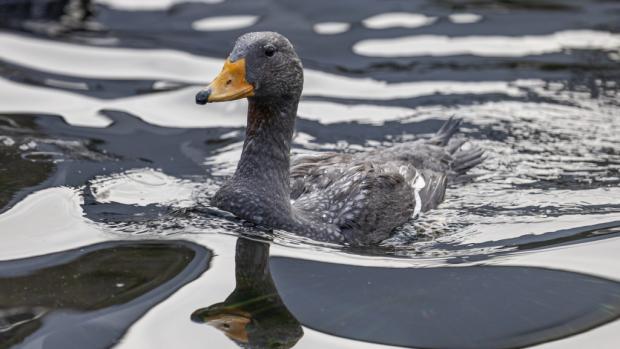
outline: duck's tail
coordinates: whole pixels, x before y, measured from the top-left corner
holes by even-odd
[[[461,148],[467,141],[464,139],[452,139],[453,135],[458,131],[462,122],[462,118],[456,118],[453,116],[447,120],[434,136],[430,140],[432,143],[440,146],[444,146],[447,151],[452,156],[451,169],[456,176],[464,174],[470,169],[482,163],[486,158],[482,149],[472,144],[466,149]]]
[[[447,146],[450,140],[455,133],[458,132],[460,126],[462,122],[462,118],[456,118],[452,115],[442,126],[437,132],[430,140],[431,143],[442,146]]]
[[[474,167],[482,163],[486,158],[483,150],[476,146],[472,146],[465,150],[460,150],[454,153],[453,156],[454,160],[451,165],[452,170],[455,174],[460,175],[465,174],[469,170]]]

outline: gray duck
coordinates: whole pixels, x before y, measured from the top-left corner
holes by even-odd
[[[394,230],[422,212],[436,207],[443,200],[448,180],[464,173],[484,160],[483,152],[477,148],[461,149],[464,140],[450,140],[457,131],[462,120],[450,118],[433,137],[354,154],[329,152],[291,157],[290,153],[298,106],[303,86],[303,66],[290,41],[276,32],[252,32],[239,37],[221,72],[210,84],[196,95],[196,103],[202,104],[248,98],[247,125],[242,153],[234,175],[217,192],[212,199],[212,204],[243,219],[262,226],[283,230],[318,241],[356,245],[375,244],[389,237]]]

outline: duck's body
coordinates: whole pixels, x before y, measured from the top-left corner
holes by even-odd
[[[482,151],[473,147],[466,151],[457,151],[462,142],[449,142],[451,136],[457,131],[460,120],[450,119],[432,139],[403,143],[390,147],[352,154],[324,153],[293,158],[291,169],[291,197],[293,207],[314,220],[335,225],[346,242],[360,244],[375,243],[386,239],[395,228],[402,225],[420,213],[436,207],[442,202],[449,178],[464,172],[482,161]]]
[[[463,142],[449,142],[452,135],[458,130],[459,120],[449,120],[432,139],[399,144],[392,147],[354,154],[324,153],[296,157],[291,160],[290,150],[303,78],[301,64],[288,40],[277,33],[249,33],[239,39],[224,70],[211,85],[197,96],[197,102],[201,103],[247,97],[249,102],[246,136],[240,161],[234,175],[214,196],[213,204],[242,218],[261,225],[285,230],[320,241],[356,244],[377,243],[387,238],[393,229],[405,223],[419,212],[436,207],[443,199],[447,181],[451,174],[461,173],[483,161],[480,150],[457,151]],[[275,47],[280,56],[268,55],[265,47],[270,51]],[[231,75],[230,71],[237,73],[243,67],[243,76]]]

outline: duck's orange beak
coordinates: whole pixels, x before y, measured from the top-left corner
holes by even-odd
[[[196,103],[204,105],[208,102],[215,102],[235,100],[254,95],[254,87],[246,81],[245,59],[239,59],[234,62],[226,60],[223,69],[213,81],[204,89],[199,92],[196,96]]]

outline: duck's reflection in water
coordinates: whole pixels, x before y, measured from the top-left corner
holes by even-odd
[[[235,270],[236,286],[234,291],[222,302],[195,311],[191,316],[193,321],[210,325],[224,332],[227,337],[243,348],[292,348],[303,335],[303,331],[300,324],[297,320],[285,306],[277,291],[272,279],[269,267],[269,245],[265,243],[239,238],[236,245]]]

